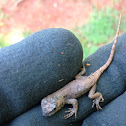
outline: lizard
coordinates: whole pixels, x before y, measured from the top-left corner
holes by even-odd
[[[74,115],[75,113],[75,118],[77,118],[78,104],[77,98],[78,98],[88,92],[90,92],[89,93],[88,97],[93,100],[94,98],[92,107],[94,107],[95,104],[97,109],[98,110],[102,110],[102,109],[99,104],[99,103],[104,101],[102,94],[99,92],[95,92],[96,88],[96,84],[98,80],[104,71],[108,68],[112,61],[114,56],[116,44],[118,40],[120,26],[121,20],[121,14],[120,14],[118,26],[114,42],[111,50],[110,55],[106,63],[101,67],[93,73],[88,76],[81,76],[83,75],[87,72],[86,71],[85,67],[84,62],[82,62],[83,66],[82,70],[76,75],[75,80],[74,80],[70,82],[66,85],[60,89],[55,92],[51,94],[46,97],[43,98],[41,102],[41,105],[43,116],[50,116],[57,112],[59,110],[66,104],[72,104],[73,107],[72,108],[68,108],[68,111],[64,111],[67,113],[64,117],[66,119]]]

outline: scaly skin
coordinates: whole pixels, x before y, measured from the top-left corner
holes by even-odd
[[[99,104],[99,102],[103,102],[104,100],[101,93],[100,92],[96,92],[95,94],[96,86],[96,84],[98,80],[101,75],[107,68],[111,63],[114,56],[115,49],[119,34],[120,25],[121,19],[121,15],[120,13],[120,17],[117,30],[116,37],[112,47],[110,55],[108,60],[105,64],[92,74],[88,76],[82,76],[86,71],[84,64],[83,63],[83,68],[81,72],[76,76],[75,80],[72,81],[66,85],[62,88],[58,90],[52,94],[42,99],[41,104],[43,115],[44,116],[50,116],[57,112],[60,109],[66,104],[72,104],[73,106],[73,108],[69,108],[69,110],[65,112],[68,112],[68,114],[63,117],[66,119],[70,117],[75,114],[75,118],[77,117],[78,103],[76,98],[77,98],[83,95],[89,91],[89,95],[87,96],[91,99],[95,99],[93,101],[93,106],[92,106],[93,108],[95,104],[97,109],[97,110],[102,109]]]

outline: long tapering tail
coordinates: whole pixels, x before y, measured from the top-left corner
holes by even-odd
[[[105,64],[99,69],[101,72],[102,73],[106,68],[107,70],[107,68],[111,63],[113,59],[115,50],[116,44],[118,40],[119,33],[121,20],[121,14],[120,14],[118,26],[116,35],[115,40],[113,44],[109,58]]]

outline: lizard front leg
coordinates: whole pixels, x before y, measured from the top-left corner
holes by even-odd
[[[89,96],[90,99],[94,99],[93,102],[92,108],[93,107],[94,107],[95,104],[98,111],[99,109],[102,110],[102,109],[99,104],[99,102],[103,102],[104,100],[102,94],[100,92],[96,92],[95,94],[96,88],[96,83],[91,89],[89,92],[88,98]]]
[[[69,108],[68,111],[64,111],[67,113],[70,113],[66,115],[63,117],[66,119],[70,117],[75,114],[75,119],[77,117],[78,103],[77,99],[67,99],[66,102],[68,104],[72,104],[73,106],[73,108]]]

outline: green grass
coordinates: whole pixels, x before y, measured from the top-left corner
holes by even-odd
[[[80,41],[82,45],[84,54],[83,57],[84,58],[85,58],[96,51],[99,47],[99,45],[102,45],[108,43],[108,40],[113,37],[116,33],[117,25],[118,25],[119,13],[118,11],[108,8],[104,9],[98,10],[94,10],[90,17],[88,21],[84,26],[75,28],[74,27],[73,32],[77,37]],[[126,27],[126,24],[124,23],[120,25],[124,26],[123,27],[123,28]]]

